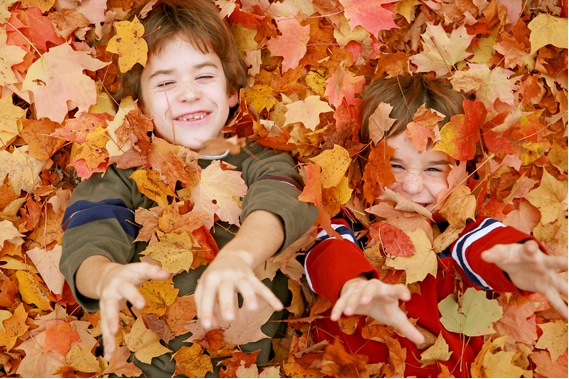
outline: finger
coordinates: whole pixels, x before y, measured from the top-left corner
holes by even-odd
[[[116,342],[115,337],[118,332],[119,327],[118,323],[119,317],[119,303],[114,301],[105,301],[100,304],[101,309],[100,316],[101,318],[100,322],[104,348],[104,358],[108,361],[110,360],[116,348]]]
[[[556,310],[566,319],[568,318],[568,306],[558,294],[556,291],[550,290],[545,293],[546,298],[548,299],[551,306],[552,307]]]
[[[544,262],[547,268],[553,269],[557,271],[563,272],[567,272],[568,270],[568,261],[567,257],[559,256],[547,256],[544,258]]]
[[[365,288],[367,283],[361,282],[356,284],[350,292],[350,296],[346,300],[344,307],[344,313],[346,316],[350,316],[354,314],[360,305],[361,303],[361,297],[363,289]]]
[[[221,316],[223,320],[228,321],[232,321],[235,317],[235,302],[236,292],[232,282],[223,281],[219,286],[218,292],[219,296],[219,304],[221,312]]]
[[[215,289],[210,286],[207,286],[205,280],[203,279],[198,283],[198,287],[196,290],[195,295],[197,314],[204,329],[208,330],[214,327],[213,309],[216,298],[214,291]]]
[[[239,282],[238,281],[237,286],[238,292],[242,295],[245,308],[249,310],[256,310],[258,307],[257,296],[252,284],[247,281],[243,280]]]
[[[425,339],[424,335],[405,317],[396,323],[398,324],[392,325],[397,329],[398,329],[400,333],[414,343],[418,345],[424,343]]]
[[[253,283],[254,291],[271,306],[274,310],[278,311],[283,309],[284,307],[282,303],[274,293],[262,282],[260,280],[254,279]]]
[[[331,312],[330,320],[335,321],[339,320],[345,309],[346,305],[346,303],[349,299],[351,295],[352,291],[352,289],[350,289],[347,291],[339,297],[334,306]]]

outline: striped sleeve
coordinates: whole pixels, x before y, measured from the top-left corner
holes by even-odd
[[[337,300],[345,283],[350,280],[360,275],[365,275],[369,277],[378,278],[380,274],[367,259],[364,254],[357,241],[353,232],[344,219],[332,219],[332,227],[344,238],[342,239],[331,238],[324,230],[318,234],[319,240],[315,246],[308,252],[305,262],[305,269],[307,281],[311,289],[318,294],[333,302]]]
[[[522,243],[527,240],[535,238],[514,228],[506,225],[497,220],[491,218],[479,217],[474,221],[470,222],[457,240],[451,245],[450,249],[452,257],[461,274],[466,281],[475,287],[489,291],[521,293],[510,280],[507,274],[496,265],[492,263],[485,262],[481,256],[483,252],[499,244],[505,244]]]

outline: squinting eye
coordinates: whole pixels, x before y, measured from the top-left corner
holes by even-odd
[[[212,79],[215,77],[212,75],[207,74],[205,75],[201,75],[196,78],[199,80],[205,80]]]
[[[438,172],[442,172],[444,171],[438,168],[429,168],[425,171],[437,173]]]
[[[174,83],[173,81],[165,81],[167,82],[162,82],[157,84],[157,87],[162,88],[175,84]]]
[[[390,163],[393,170],[397,170],[400,171],[404,170],[403,166],[402,166],[398,164]]]

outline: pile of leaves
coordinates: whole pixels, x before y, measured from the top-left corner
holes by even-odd
[[[173,272],[199,266],[212,257],[196,248],[188,264],[188,247],[207,244],[206,228],[217,217],[235,223],[240,210],[230,201],[244,192],[235,173],[217,164],[201,172],[195,165],[195,152],[147,138],[153,124],[128,100],[117,106],[109,94],[118,88],[117,74],[145,60],[141,25],[123,20],[127,12],[145,0],[5,0],[0,3],[0,333],[0,372],[7,377],[99,377],[111,374],[131,376],[141,373],[128,359],[131,352],[144,362],[168,350],[160,343],[191,330],[196,343],[175,353],[176,373],[201,377],[212,369],[211,357],[225,357],[220,375],[245,377],[402,376],[406,351],[397,345],[390,346],[390,361],[370,366],[362,356],[348,354],[340,344],[314,344],[310,337],[311,323],[331,306],[310,293],[303,281],[302,268],[295,258],[314,242],[314,232],[259,269],[259,276],[270,277],[279,269],[288,275],[293,298],[287,336],[273,342],[277,353],[274,366],[256,367],[255,355],[237,351],[235,345],[264,338],[258,327],[268,319],[271,309],[240,315],[234,324],[206,333],[196,322],[192,296],[178,298],[170,282],[142,285],[148,304],[138,319],[126,308],[121,316],[120,349],[110,363],[101,358],[99,316],[85,312],[76,303],[58,269],[62,238],[61,219],[75,184],[112,164],[142,167],[136,180],[142,190],[157,202],[158,208],[137,211],[137,221],[144,225],[138,239],[151,241],[146,254]],[[454,233],[462,229],[466,218],[476,214],[487,215],[536,236],[553,255],[567,256],[567,10],[562,1],[442,0],[213,0],[231,26],[249,71],[249,87],[241,93],[240,111],[225,131],[292,154],[307,182],[301,198],[319,206],[318,226],[329,229],[329,217],[341,212],[363,223],[368,242],[365,252],[384,275],[400,271],[409,287],[435,272],[437,251],[444,249],[452,235],[429,236],[424,226],[428,216],[388,192],[379,199],[379,184],[389,182],[390,168],[382,158],[382,144],[373,144],[364,173],[357,167],[366,146],[358,140],[358,93],[374,78],[416,73],[448,78],[455,89],[476,97],[465,104],[465,112],[438,130],[429,114],[416,116],[413,138],[418,145],[437,135],[437,148],[460,160],[473,160],[476,170],[445,199],[444,211]],[[567,322],[551,309],[543,296],[504,296],[489,301],[482,292],[471,290],[440,305],[443,320],[460,308],[460,317],[446,327],[468,336],[484,334],[487,342],[471,368],[471,376],[567,377]],[[218,208],[200,207],[203,218],[198,224],[187,215],[199,203],[190,191],[219,201]],[[377,143],[390,110],[379,107],[369,133]],[[445,357],[444,346],[433,341],[434,350],[424,356],[425,363]],[[469,317],[472,302],[483,302],[482,309],[489,309],[484,318]],[[234,183],[235,193],[221,194],[220,179]],[[403,243],[379,247],[382,233],[386,241],[393,237]],[[341,326],[347,332],[354,327],[355,319],[347,318]],[[187,192],[174,192],[178,179],[185,182]]]

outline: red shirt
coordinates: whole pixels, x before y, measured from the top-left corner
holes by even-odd
[[[409,318],[417,319],[417,324],[437,336],[442,333],[452,354],[448,361],[437,361],[446,366],[454,377],[468,377],[470,364],[474,361],[483,344],[483,337],[470,337],[447,331],[441,323],[438,303],[449,295],[456,293],[457,285],[472,287],[500,293],[508,292],[521,293],[498,266],[482,260],[481,253],[498,244],[520,243],[533,237],[490,218],[479,218],[475,221],[470,222],[448,251],[439,255],[437,277],[429,275],[417,285],[421,288],[404,305]],[[315,246],[307,255],[305,266],[308,281],[315,292],[335,303],[345,282],[363,273],[378,279],[379,273],[369,262],[358,245],[346,239],[342,240],[328,238]],[[361,330],[364,323],[364,316],[360,320],[357,331],[351,335],[344,334],[335,322],[326,317],[314,321],[314,338],[316,342],[338,338],[343,341],[346,351],[356,354],[366,354],[369,358],[369,363],[389,362],[389,352],[386,344],[362,337]],[[436,376],[442,372],[437,363],[423,368],[419,361],[424,350],[419,349],[408,339],[394,335],[401,345],[407,349],[405,375],[423,377]],[[347,223],[335,219],[334,223]],[[463,283],[457,279],[457,274],[461,277]]]

